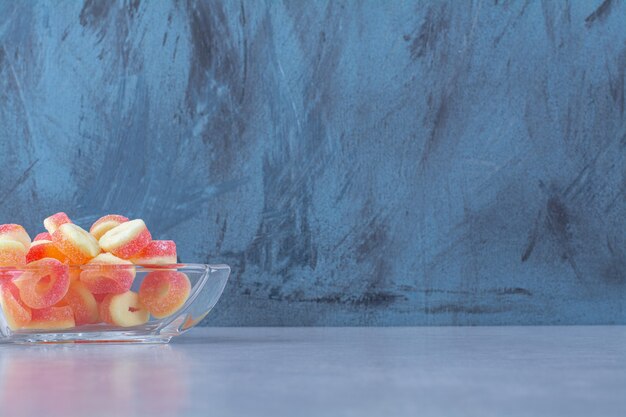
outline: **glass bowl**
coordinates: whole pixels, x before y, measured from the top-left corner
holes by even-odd
[[[198,324],[214,307],[221,295],[230,275],[230,267],[226,265],[184,264],[169,264],[144,266],[128,265],[94,265],[64,266],[70,282],[83,281],[86,275],[111,277],[121,273],[136,272],[130,291],[137,293],[144,280],[158,271],[173,271],[185,274],[188,278],[191,285],[189,295],[180,308],[166,317],[155,318],[151,313],[147,322],[137,325],[126,323],[129,327],[104,323],[88,324],[67,328],[46,324],[39,327],[31,322],[26,326],[16,325],[10,314],[10,300],[2,293],[0,300],[0,343],[150,343],[168,343],[173,336],[178,336]],[[43,268],[25,268],[0,267],[0,290],[4,291],[10,287],[22,294],[24,282],[35,275],[42,279],[43,290],[36,286],[35,291],[46,291],[46,285],[50,286],[50,271]],[[98,308],[104,295],[96,296]],[[55,306],[67,305],[65,298]],[[134,307],[129,307],[128,312],[135,312]],[[145,314],[141,321],[145,322]]]

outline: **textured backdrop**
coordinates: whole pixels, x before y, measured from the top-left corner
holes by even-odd
[[[245,325],[626,323],[626,1],[565,1],[233,1],[31,1],[0,0],[0,222],[20,222],[34,234],[42,229],[41,218],[62,209],[85,226],[102,214],[114,212],[144,218],[157,237],[176,239],[183,262],[229,262],[234,273],[222,300],[205,324]]]

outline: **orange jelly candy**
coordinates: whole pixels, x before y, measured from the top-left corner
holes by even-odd
[[[21,243],[17,241],[13,240],[0,239],[0,266],[21,266],[25,264],[26,260],[26,255],[27,251]]]
[[[72,223],[70,219],[65,212],[59,212],[44,219],[44,226],[47,231],[52,234],[62,225],[68,223]]]
[[[98,304],[102,303],[102,301],[110,294],[103,293],[101,294],[93,294],[93,295],[95,299]]]
[[[100,239],[105,233],[117,226],[121,224],[129,221],[129,219],[125,217],[120,215],[111,214],[102,217],[95,222],[90,228],[90,232],[96,239]]]
[[[130,258],[138,253],[148,245],[152,239],[151,235],[143,220],[138,219],[122,223],[108,231],[99,239],[99,244],[104,251],[109,252],[120,258],[126,259]]]
[[[61,252],[51,241],[43,240],[35,240],[31,245],[29,250],[26,256],[26,262],[28,263],[45,258],[51,258],[56,259],[64,263],[69,261],[68,257]]]
[[[187,317],[185,321],[182,326],[182,329],[185,330],[190,328],[196,325],[202,321],[208,314],[208,312],[207,312],[194,319],[191,315],[187,314]]]
[[[89,291],[95,294],[119,294],[128,291],[131,287],[135,277],[135,267],[131,262],[117,257],[109,253],[102,253],[87,263],[80,275],[80,279]]]
[[[98,306],[93,294],[86,288],[84,284],[79,281],[76,281],[71,284],[66,295],[61,302],[62,304],[69,305],[72,309],[74,316],[76,326],[97,323],[99,320]]]
[[[99,302],[98,306],[99,310],[99,316],[101,321],[108,324],[114,324],[111,317],[110,312],[110,305],[112,298],[115,294],[105,294],[103,299]]]
[[[32,309],[32,320],[25,326],[22,328],[30,329],[53,330],[69,329],[76,326],[75,325],[74,315],[71,306],[63,306],[59,307],[51,307],[40,309]]]
[[[80,278],[80,274],[82,273],[82,269],[78,266],[70,266],[69,271],[70,284],[76,281]]]
[[[41,309],[50,307],[59,302],[66,294],[69,287],[69,281],[68,266],[55,259],[49,258],[45,258],[34,262],[27,265],[23,274],[14,279],[14,284],[18,287],[20,296],[23,302],[28,306],[34,309]]]
[[[68,257],[73,264],[81,265],[86,263],[100,253],[100,248],[95,238],[85,230],[72,223],[64,223],[52,234],[52,241],[57,248]]]
[[[120,294],[111,294],[104,298],[99,308],[100,316],[101,320],[107,323],[123,327],[129,327],[144,324],[149,320],[149,312],[141,303],[137,293],[130,291]]]
[[[143,249],[137,254],[130,259],[134,264],[141,265],[175,264],[177,261],[177,254],[175,242],[170,240],[153,240]]]
[[[155,271],[147,274],[141,284],[139,291],[139,298],[141,302],[155,318],[164,318],[174,313],[181,308],[189,296],[191,289],[191,284],[189,279],[186,274],[174,271]]]
[[[31,320],[32,316],[31,309],[21,301],[18,288],[10,281],[4,281],[0,283],[0,301],[7,323],[12,330],[16,330],[28,324]]]
[[[38,234],[37,234],[33,240],[33,242],[43,240],[51,241],[52,239],[51,234],[47,232],[43,232]]]
[[[30,237],[26,231],[21,225],[15,224],[2,224],[0,227],[0,239],[12,240],[20,242],[24,247],[27,251],[30,246],[31,241]]]

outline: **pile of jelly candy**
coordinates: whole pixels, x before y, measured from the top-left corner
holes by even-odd
[[[99,323],[124,327],[136,326],[149,322],[150,316],[159,319],[172,315],[184,305],[191,291],[191,284],[187,275],[165,266],[177,263],[176,243],[169,240],[154,240],[144,221],[140,219],[131,220],[121,215],[107,215],[97,220],[88,231],[73,223],[67,215],[61,212],[46,218],[43,223],[47,232],[39,233],[32,241],[23,226],[15,224],[0,225],[0,302],[6,323],[12,329],[58,330]],[[154,267],[142,270],[143,278],[136,293],[131,289],[137,273],[135,265]]]

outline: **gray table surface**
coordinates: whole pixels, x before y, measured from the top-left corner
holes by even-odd
[[[626,326],[584,327],[298,328],[214,328],[196,329],[166,345],[108,345],[0,346],[0,416],[275,416],[621,416],[626,416]]]

